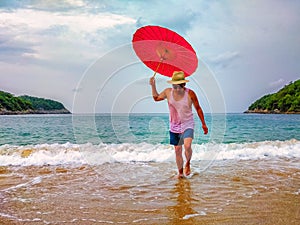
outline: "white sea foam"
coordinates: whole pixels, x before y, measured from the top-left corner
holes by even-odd
[[[192,214],[188,214],[186,215],[181,219],[186,220],[187,220],[193,217],[200,216],[205,216],[208,214],[206,212],[202,211],[200,213]]]
[[[37,177],[35,178],[30,181],[16,185],[17,186],[13,186],[3,190],[1,191],[5,191],[14,190],[20,188],[26,187],[37,184],[41,183],[42,179],[41,177]]]
[[[175,160],[174,152],[172,147],[168,145],[164,145],[160,144],[154,145],[146,143],[134,144],[125,143],[121,144],[101,144],[97,145],[89,144],[75,144],[67,143],[65,144],[43,144],[31,146],[20,146],[4,145],[0,146],[0,166],[17,165],[15,166],[46,165],[58,165],[65,164],[78,165],[82,164],[99,165],[106,163],[123,162],[169,162]],[[241,160],[264,159],[280,157],[291,158],[300,158],[300,141],[294,139],[286,141],[269,141],[248,143],[216,144],[210,143],[198,145],[193,145],[193,160],[197,161],[202,160]]]

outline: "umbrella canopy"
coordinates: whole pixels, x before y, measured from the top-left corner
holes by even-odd
[[[175,32],[166,28],[158,26],[152,26],[148,25],[150,26],[141,27],[134,33],[132,41],[133,47],[138,57],[142,60],[145,65],[154,71],[161,74],[166,76],[171,77],[174,71],[183,71],[186,77],[187,76],[191,75],[196,69],[198,65],[198,61],[196,53],[190,44],[181,36]]]

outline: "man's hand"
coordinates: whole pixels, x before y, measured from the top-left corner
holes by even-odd
[[[155,77],[151,77],[149,81],[149,83],[151,86],[155,86]]]
[[[206,125],[204,125],[206,124],[202,125],[202,129],[203,129],[205,136],[208,132],[208,129]]]

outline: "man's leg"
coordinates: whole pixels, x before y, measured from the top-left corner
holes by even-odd
[[[186,162],[185,168],[184,169],[184,173],[186,176],[190,175],[191,172],[190,167],[190,163],[192,155],[192,147],[191,149],[192,141],[194,139],[190,138],[185,138],[184,140],[185,156],[187,161]]]
[[[178,170],[178,178],[179,178],[183,177],[183,163],[182,150],[182,146],[180,145],[176,146],[174,146],[176,157],[176,162]]]

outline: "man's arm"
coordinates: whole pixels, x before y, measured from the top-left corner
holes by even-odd
[[[152,88],[152,94],[154,101],[161,101],[167,98],[165,91],[165,90],[159,94],[157,91],[155,82],[155,78],[153,77],[151,77],[149,82]]]
[[[205,122],[204,115],[202,108],[201,108],[197,97],[195,93],[193,92],[195,91],[189,90],[189,95],[191,98],[193,104],[195,108],[199,118],[200,119],[202,123],[202,127],[204,132],[204,134],[207,134],[208,133],[208,129]]]

